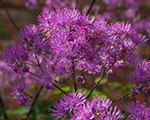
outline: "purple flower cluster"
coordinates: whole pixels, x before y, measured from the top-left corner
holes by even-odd
[[[96,97],[94,98],[90,101],[85,100],[85,96],[80,92],[72,92],[74,93],[70,93],[64,96],[63,97],[60,101],[61,102],[55,102],[53,106],[56,109],[51,109],[52,111],[51,116],[53,117],[57,117],[54,119],[58,119],[62,117],[67,117],[67,115],[70,119],[71,120],[88,120],[92,119],[99,120],[97,119],[105,120],[112,119],[110,120],[115,120],[119,119],[124,118],[124,115],[121,114],[120,110],[117,110],[116,106],[114,109],[111,107],[110,106],[112,102],[113,101],[109,101],[111,100],[106,98],[100,97]]]
[[[25,3],[24,3],[27,9],[32,9],[36,6],[37,2],[37,0],[25,0]]]
[[[129,77],[134,84],[135,82],[135,86],[132,91],[133,94],[136,94],[137,90],[144,90],[145,92],[149,92],[150,88],[148,84],[150,76],[149,73],[149,62],[145,61],[141,62],[141,58],[137,51],[140,46],[145,46],[147,41],[146,37],[138,33],[131,28],[131,24],[122,22],[118,22],[114,24],[110,24],[105,21],[101,16],[95,17],[91,17],[84,14],[79,13],[78,10],[71,8],[65,8],[63,9],[58,9],[55,11],[44,12],[38,16],[39,25],[28,25],[22,28],[19,33],[18,38],[15,44],[5,49],[2,55],[2,59],[17,73],[21,74],[21,75],[29,73],[36,77],[37,82],[41,83],[44,88],[49,89],[54,89],[54,86],[59,88],[55,83],[63,83],[72,78],[76,91],[76,82],[85,81],[84,76],[76,75],[74,71],[80,71],[85,72],[91,74],[99,74],[103,77],[107,74],[113,74],[113,68],[122,67],[126,65],[134,69]],[[52,117],[56,117],[58,119],[64,116],[68,116],[72,120],[83,120],[96,119],[107,120],[109,119],[114,120],[124,118],[120,111],[116,107],[114,108],[109,105],[113,102],[106,98],[100,97],[93,98],[91,101],[87,101],[85,96],[82,92],[70,92],[64,96],[59,102],[55,102],[53,106],[55,109],[51,109],[52,113]],[[26,95],[24,87],[25,87],[24,81],[18,81],[11,85],[12,90],[11,94],[16,101],[25,106],[29,106],[29,99]],[[133,1],[131,1],[127,1],[129,5]],[[32,67],[37,70],[38,71],[33,71]],[[55,79],[59,78],[59,80]]]
[[[71,113],[76,109],[77,109],[79,105],[84,103],[85,101],[85,95],[83,93],[79,92],[75,92],[71,93],[71,92],[66,95],[64,95],[60,101],[61,102],[55,102],[53,106],[55,109],[51,109],[52,111],[51,117],[52,115],[52,117],[56,117],[56,119],[58,119],[68,114],[67,113],[67,112]]]
[[[138,95],[136,94],[140,91],[142,91],[146,93],[150,93],[150,86],[149,88],[150,84],[150,62],[148,62],[145,60],[140,62],[137,64],[137,65],[132,68],[134,68],[128,76],[129,77],[129,81],[133,83],[135,83],[134,87],[131,92],[133,95]]]
[[[22,80],[14,82],[11,86],[11,91],[13,91],[9,94],[12,95],[13,98],[21,105],[25,106],[27,108],[31,107],[30,106],[30,104],[29,97],[25,95],[25,85],[24,81],[20,81]]]
[[[28,55],[24,48],[24,47],[21,46],[17,44],[16,44],[12,46],[11,46],[6,49],[5,50],[2,54],[2,58],[3,56],[2,60],[3,60],[10,65],[15,72],[20,73],[26,72],[27,71],[23,71],[25,70],[23,69],[27,67],[25,63],[28,59]]]
[[[134,72],[133,70],[129,76],[130,81],[132,81],[132,82],[137,84],[140,83],[144,83],[150,81],[150,62],[147,62],[145,59],[142,63],[142,61],[138,64],[136,64],[138,65],[134,67]]]
[[[37,82],[41,83],[45,88],[49,89],[53,89],[54,87],[56,77],[60,78],[58,82],[62,82],[68,78],[74,77],[75,79],[74,71],[81,70],[87,72],[91,74],[99,74],[103,72],[108,74],[112,73],[113,66],[114,68],[123,66],[127,64],[131,67],[135,66],[139,63],[140,59],[138,52],[138,47],[147,45],[146,44],[147,39],[142,35],[137,33],[132,29],[130,24],[122,22],[118,22],[114,24],[109,24],[103,19],[99,16],[95,18],[96,17],[91,17],[84,14],[79,13],[76,9],[69,8],[59,9],[55,11],[50,11],[42,13],[38,18],[39,24],[38,26],[34,25],[27,25],[20,30],[16,44],[6,48],[2,54],[2,58],[7,64],[11,66],[14,71],[21,74],[30,73],[36,76]],[[138,72],[134,75],[146,75],[143,69],[143,73]],[[145,68],[148,63],[139,64],[139,68],[145,64]],[[31,66],[38,70],[37,72],[31,70]],[[123,58],[127,58],[127,61],[123,61]],[[138,81],[135,76],[134,82]],[[25,100],[23,96],[21,100]],[[146,78],[140,80],[147,80]],[[12,87],[16,90],[18,88]],[[80,79],[83,79],[81,75]],[[82,81],[78,79],[77,81]],[[88,105],[91,103],[87,103]]]
[[[143,14],[144,8],[146,11],[147,5],[148,4],[149,4],[148,0],[114,0],[102,0],[102,3],[100,4],[105,4],[107,8],[102,14],[101,12],[101,16],[110,21],[117,22],[115,21],[121,20],[127,22],[129,22],[135,30],[141,33],[145,33],[149,35],[150,36],[149,32],[150,30],[149,23],[150,25],[149,19],[150,17],[148,13],[146,16],[145,12],[143,16]],[[105,7],[104,9],[106,9]]]
[[[73,58],[75,62],[75,67],[76,69],[88,71],[94,73],[100,73],[102,69],[104,66],[109,67],[111,66],[113,62],[115,62],[120,61],[122,56],[126,56],[127,57],[129,61],[128,63],[132,63],[132,58],[136,53],[138,57],[138,51],[134,48],[145,45],[147,39],[143,36],[137,33],[132,29],[130,24],[126,24],[122,22],[117,22],[119,23],[109,25],[109,24],[100,17],[95,18],[83,15],[80,14],[77,10],[73,9],[66,9],[66,8],[61,10],[59,9],[55,11],[57,12],[52,11],[44,13],[43,13],[38,17],[39,25],[39,29],[43,31],[41,32],[48,37],[50,46],[51,46],[51,50],[52,54],[54,54],[58,56],[63,56],[67,58],[65,59],[70,59],[70,63]]]
[[[30,106],[30,100],[28,96],[26,95],[25,91],[27,90],[24,90],[32,84],[36,82],[34,81],[35,77],[28,73],[24,75],[15,73],[15,72],[11,70],[11,69],[4,61],[0,61],[0,87],[3,88],[9,85],[10,83],[11,85],[11,91],[10,96],[11,94],[12,98],[16,100],[19,104],[25,106],[23,107],[29,108]],[[35,71],[33,67],[31,68],[29,69],[32,69],[34,71]]]
[[[35,81],[33,81],[35,77],[28,73],[24,75],[15,73],[15,72],[11,70],[11,69],[4,61],[0,61],[0,86],[1,88],[5,87],[16,80],[20,80],[20,79],[24,80],[25,84],[25,85],[29,86]],[[35,68],[31,68],[32,70]]]
[[[150,118],[150,108],[146,106],[148,105],[145,103],[141,103],[138,101],[135,102],[131,102],[125,107],[126,111],[130,113],[129,117],[132,119],[145,120],[149,120]]]

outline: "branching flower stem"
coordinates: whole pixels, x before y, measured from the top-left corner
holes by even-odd
[[[61,88],[54,84],[54,86],[65,94],[67,95],[67,93],[61,89]]]
[[[101,80],[103,79],[106,74],[107,73],[103,71],[103,73],[102,73],[100,78],[99,79],[95,84],[88,95],[87,95],[86,99],[88,99],[94,90],[98,85]]]
[[[73,67],[72,65],[73,75],[72,76],[74,80],[73,79],[74,87],[76,93],[77,90],[77,84],[75,83],[74,79],[75,81],[75,71],[74,64],[74,60],[72,60]]]
[[[34,98],[34,100],[31,106],[31,108],[27,115],[28,118],[29,116],[30,115],[35,104],[37,99],[38,99],[39,96],[41,91],[42,91],[43,87],[42,85],[36,94]]]
[[[16,24],[14,20],[12,18],[8,10],[6,4],[2,1],[4,0],[0,0],[0,1],[4,8],[9,19],[13,26],[19,31],[20,29]]]
[[[106,70],[106,68],[103,69],[105,70],[103,70],[99,79],[95,84],[88,95],[87,95],[86,99],[88,99],[94,90],[98,85],[99,83],[105,76],[109,70],[114,64],[116,61],[114,59],[114,61],[110,67]]]
[[[67,93],[61,89],[61,88],[54,84],[54,86],[65,94],[67,95]],[[37,75],[29,71],[29,73],[33,75],[39,77]]]
[[[125,98],[126,97],[132,93],[130,92],[128,92],[128,93],[124,95],[119,98],[116,99],[112,101],[112,103],[120,101],[120,100]]]
[[[26,93],[23,94],[25,95],[36,101],[43,103],[43,102],[37,99],[36,99],[30,95]]]
[[[86,14],[87,16],[89,14],[96,0],[93,0],[91,3],[89,8]]]

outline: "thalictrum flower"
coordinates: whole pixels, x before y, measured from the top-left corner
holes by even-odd
[[[43,66],[41,69],[40,67],[38,71],[39,73],[37,76],[37,80],[38,82],[43,84],[43,86],[47,89],[53,89],[54,85],[54,81],[55,77],[53,74],[52,69],[49,69],[51,68],[47,65],[43,65]]]
[[[132,70],[131,74],[128,75],[131,82],[136,83],[140,83],[149,82],[150,80],[150,62],[147,62],[145,59],[142,63],[142,60],[141,62],[136,65],[138,66],[135,66],[133,72]]]
[[[138,101],[135,102],[130,102],[125,108],[126,111],[130,113],[129,117],[132,119],[145,120],[149,120],[150,118],[150,108],[146,106],[148,105],[145,103],[141,103]]]
[[[74,93],[69,92],[68,94],[63,96],[61,100],[59,102],[55,102],[53,106],[55,109],[51,109],[52,113],[51,114],[52,117],[57,117],[54,119],[58,119],[66,115],[67,115],[68,111],[70,115],[74,110],[76,110],[78,107],[79,106],[85,102],[84,98],[85,100],[85,98],[84,94],[80,92],[72,92]]]

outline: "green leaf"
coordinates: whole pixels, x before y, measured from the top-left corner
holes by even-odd
[[[77,82],[75,78],[72,78],[73,81],[76,85],[77,83]]]
[[[95,83],[98,81],[100,77],[98,77],[95,79]]]
[[[113,82],[115,83],[108,83],[108,87],[112,90],[122,86],[121,83]]]
[[[130,91],[133,86],[133,84],[130,84],[124,85],[120,83],[115,83],[117,82],[113,83],[108,83],[108,87],[112,90],[118,88],[121,92],[125,94],[126,93]]]
[[[72,91],[74,89],[69,86],[66,87],[62,87],[62,91],[63,90],[66,92]]]
[[[54,79],[58,82],[60,81],[60,80],[59,76],[58,76]]]
[[[133,86],[133,84],[129,84],[125,86],[123,84],[122,87],[120,89],[122,92],[123,93],[125,94],[126,93],[130,91],[131,91],[131,90]]]
[[[11,112],[13,114],[20,114],[21,115],[26,113],[29,112],[29,109],[23,108],[21,107]]]
[[[8,34],[7,33],[4,26],[0,26],[0,33],[4,34]]]
[[[63,95],[63,93],[59,90],[57,89],[55,90],[50,93],[51,97],[55,96],[56,95]],[[73,88],[72,88],[68,86],[64,87],[61,87],[62,90],[66,92],[73,91]]]
[[[0,117],[4,115],[6,111],[3,107],[1,110],[0,108]]]
[[[100,80],[99,85],[102,85],[107,83],[109,81],[105,78],[104,78]],[[95,83],[98,82],[98,81],[100,77],[98,77],[95,79]]]

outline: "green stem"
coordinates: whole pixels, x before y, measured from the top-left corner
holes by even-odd
[[[73,81],[74,85],[75,93],[77,90],[77,84],[75,82],[75,80],[74,82],[75,78],[75,73],[74,62],[74,58],[72,61],[73,67],[72,65],[73,75],[72,74],[73,78],[71,79],[74,79]]]
[[[2,109],[5,109],[4,106],[1,96],[1,91],[0,94],[0,105]],[[5,112],[4,116],[5,120],[9,120],[8,119],[6,112]]]
[[[42,91],[43,87],[42,85],[36,94],[34,98],[34,100],[31,106],[31,108],[27,115],[28,118],[31,113],[35,104],[37,99],[38,99],[39,96],[41,91]]]

